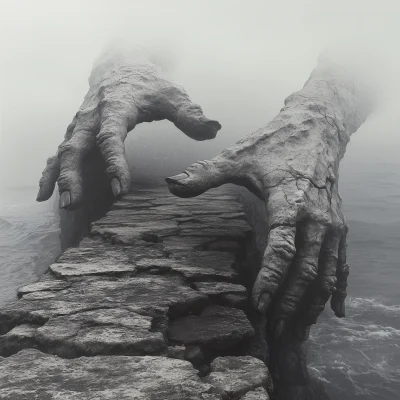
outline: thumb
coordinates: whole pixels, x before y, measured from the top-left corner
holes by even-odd
[[[203,193],[212,188],[218,187],[226,183],[231,183],[247,187],[251,191],[259,196],[261,191],[259,182],[254,178],[253,169],[248,167],[234,157],[227,156],[228,152],[226,151],[212,160],[200,161],[193,164],[180,174],[166,178],[166,182],[171,193],[179,197],[194,197]]]
[[[183,173],[171,177],[165,178],[169,189],[172,194],[181,197],[192,197],[197,196],[212,188],[217,187],[229,181],[228,176],[223,172],[219,162],[216,159],[208,161],[200,161],[196,162],[186,169]]]

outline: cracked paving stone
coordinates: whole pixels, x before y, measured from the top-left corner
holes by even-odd
[[[26,294],[22,299],[6,306],[0,310],[0,321],[1,333],[5,333],[17,325],[25,323],[34,323],[43,324],[48,318],[77,313],[102,308],[126,308],[144,315],[169,314],[179,316],[194,310],[200,311],[209,301],[207,296],[185,285],[179,277],[165,276],[158,276],[142,276],[117,279],[110,277],[82,277],[76,281],[71,281],[71,287],[60,291],[47,293],[53,297],[41,297],[46,292],[34,292]]]
[[[197,344],[211,349],[220,350],[224,350],[251,338],[254,334],[253,328],[242,310],[214,305],[212,305],[205,308],[200,315],[190,315],[179,318],[170,322],[168,330],[169,339],[173,342],[181,343],[187,345]]]
[[[28,349],[8,358],[0,360],[0,395],[3,400],[20,400],[24,399],[53,400],[59,399],[68,400],[98,400],[121,399],[144,400],[162,399],[175,400],[221,400],[220,396],[214,392],[212,385],[201,381],[196,371],[188,361],[167,358],[163,357],[111,356],[82,357],[74,359],[63,359],[55,356],[44,354],[36,350]]]
[[[245,396],[240,399],[242,400],[270,400],[268,393],[264,388],[258,388],[258,389],[248,392]]]
[[[160,242],[165,237],[177,235],[180,231],[176,221],[152,221],[137,223],[136,226],[103,226],[100,224],[93,224],[90,235],[98,235],[106,238],[117,244],[128,244],[133,245],[138,240],[143,240],[153,242]]]
[[[95,275],[100,275],[104,274],[117,275],[123,273],[134,273],[137,269],[134,264],[130,264],[112,263],[112,259],[109,259],[107,264],[96,263],[94,264],[81,263],[77,264],[72,264],[62,263],[52,264],[49,268],[52,274],[57,277],[61,278],[65,278],[74,276]]]
[[[57,291],[65,289],[71,286],[68,282],[57,280],[45,280],[26,285],[19,288],[17,292],[19,298],[29,293],[41,291]]]
[[[174,254],[169,258],[157,259],[148,259],[144,258],[136,263],[139,270],[149,270],[162,272],[171,271],[182,274],[187,281],[194,281],[211,280],[232,282],[237,278],[237,274],[233,268],[235,260],[234,255],[228,253],[207,251],[201,252],[194,252],[190,254],[182,254],[178,255]]]
[[[83,355],[87,356],[102,355],[140,355],[160,353],[167,348],[162,332],[151,332],[153,318],[123,309],[99,309],[50,319],[45,325],[37,329],[36,338],[42,348],[46,348],[48,352],[67,358],[77,357]]]
[[[211,364],[211,373],[203,379],[209,383],[218,388],[219,393],[225,398],[234,399],[239,399],[245,394],[258,388],[264,388],[272,393],[272,379],[268,370],[264,363],[259,359],[249,356],[244,356],[238,357],[228,356],[226,357],[220,357],[214,360]]]

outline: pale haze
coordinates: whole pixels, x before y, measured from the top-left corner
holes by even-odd
[[[127,138],[127,153],[132,170],[150,174],[167,174],[177,172],[196,160],[211,157],[246,134],[268,123],[279,111],[286,96],[302,87],[316,63],[319,54],[329,46],[343,47],[355,60],[359,60],[360,74],[368,70],[379,89],[379,103],[376,111],[353,137],[347,151],[346,162],[368,163],[397,161],[399,143],[398,108],[400,52],[398,44],[400,7],[397,1],[232,1],[98,1],[10,1],[0,0],[1,87],[0,122],[0,183],[4,186],[36,186],[47,157],[54,154],[63,137],[67,126],[78,109],[88,88],[87,82],[93,61],[103,48],[113,42],[123,41],[145,47],[166,70],[174,81],[184,86],[192,99],[203,107],[206,116],[220,121],[222,129],[215,140],[197,143],[186,137],[167,121],[140,125]]]
[[[0,0],[0,307],[15,300],[18,287],[38,280],[60,253],[58,209],[57,195],[48,202],[35,202],[38,183],[47,158],[55,154],[73,117],[78,110],[88,89],[88,80],[94,61],[106,46],[121,44],[145,48],[153,61],[161,65],[173,81],[183,86],[194,101],[202,106],[205,116],[221,123],[222,127],[215,140],[197,142],[187,137],[168,121],[140,124],[129,134],[125,143],[134,186],[151,177],[161,178],[179,173],[195,161],[210,158],[245,135],[266,125],[279,113],[287,96],[302,88],[316,64],[320,54],[325,53],[352,71],[374,100],[374,110],[358,131],[353,134],[340,168],[339,188],[350,227],[348,239],[349,284],[345,318],[336,318],[328,306],[312,328],[307,349],[309,371],[323,380],[332,400],[398,400],[400,391],[400,279],[399,256],[400,230],[400,95],[400,0],[242,0]],[[266,221],[262,213],[254,212],[253,221],[266,232]],[[266,234],[256,235],[260,248],[266,245]]]

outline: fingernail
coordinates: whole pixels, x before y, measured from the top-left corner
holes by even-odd
[[[208,119],[207,117],[201,116],[199,120],[203,123],[209,126],[217,131],[221,129],[221,124],[217,121]]]
[[[278,339],[281,335],[285,326],[285,321],[283,320],[279,320],[275,327],[274,334],[275,339]]]
[[[166,178],[166,182],[169,183],[178,183],[178,182],[187,178],[188,178],[188,174],[186,173],[182,173],[171,177]]]
[[[260,313],[265,313],[267,310],[270,300],[270,295],[267,293],[262,293],[259,299],[258,305],[258,309]]]
[[[60,197],[60,208],[64,208],[70,205],[71,199],[70,192],[68,191],[66,191],[62,193]]]
[[[37,196],[36,201],[40,201],[41,199],[42,191],[42,187],[39,187],[39,190]]]
[[[121,192],[121,185],[118,179],[116,178],[112,178],[111,181],[111,185],[112,191],[115,197],[118,197]]]

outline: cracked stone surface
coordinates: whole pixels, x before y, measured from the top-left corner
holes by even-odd
[[[229,389],[222,378],[214,378],[214,384],[200,377],[190,362],[205,370],[210,359],[232,349],[237,355],[246,354],[246,347],[254,335],[254,329],[243,310],[249,307],[247,288],[238,283],[239,258],[252,234],[243,217],[243,210],[229,190],[215,190],[216,202],[209,202],[214,194],[208,194],[193,201],[175,199],[165,188],[147,191],[135,190],[114,204],[113,210],[92,225],[91,232],[77,247],[66,250],[39,281],[20,288],[18,292],[19,300],[0,310],[0,358],[0,380],[0,397],[6,399],[34,398],[47,399],[101,399],[105,398],[223,400],[230,390],[237,397],[244,389]],[[124,213],[125,204],[140,203],[144,214],[128,211]],[[152,224],[144,223],[155,209],[158,220]],[[212,216],[197,214],[205,203]],[[243,376],[248,373],[250,356],[243,365]],[[185,234],[197,230],[202,235]],[[256,361],[254,376],[259,372]],[[232,370],[226,379],[232,381]],[[180,209],[174,215],[170,209]],[[220,225],[214,230],[215,220]],[[247,392],[255,385],[250,383]]]
[[[216,305],[212,305],[205,308],[199,316],[190,315],[179,318],[170,322],[168,332],[169,340],[187,345],[197,344],[206,347],[215,351],[220,350],[224,350],[254,336],[254,330],[243,311],[232,308],[228,309],[224,307]]]
[[[255,358],[248,356],[240,357],[221,357],[214,360],[211,364],[211,373],[203,380],[219,388],[219,392],[224,398],[235,399],[240,399],[244,395],[252,391],[256,395],[255,389],[259,389],[260,400],[265,393],[260,389],[268,389],[272,393],[272,379],[267,368],[263,362]]]
[[[241,399],[244,400],[269,400],[268,392],[263,388],[259,388],[255,390],[249,392]]]
[[[269,398],[263,387],[265,383],[265,371],[261,371],[259,363],[250,363],[250,357],[235,357],[219,358],[216,363],[216,371],[208,378],[199,378],[198,373],[188,361],[150,356],[110,356],[82,357],[75,359],[64,359],[42,353],[37,350],[30,349],[19,352],[16,356],[0,359],[0,390],[1,398],[6,400],[35,399],[80,399],[85,400],[120,399],[151,400],[155,399],[182,400],[219,400],[228,399],[263,400]],[[242,386],[227,385],[226,380],[238,378],[230,368],[234,366],[232,362],[235,358],[246,363],[246,373],[255,375],[246,387],[243,377],[239,379]],[[224,364],[222,370],[217,364]]]
[[[198,376],[196,371],[189,362],[161,357],[110,356],[84,357],[68,360],[49,355],[31,349],[22,351],[14,356],[0,361],[0,390],[1,398],[5,400],[36,399],[83,399],[131,399],[140,400],[163,399],[180,400],[184,399],[193,400],[222,399],[214,394],[212,385],[202,382]]]

